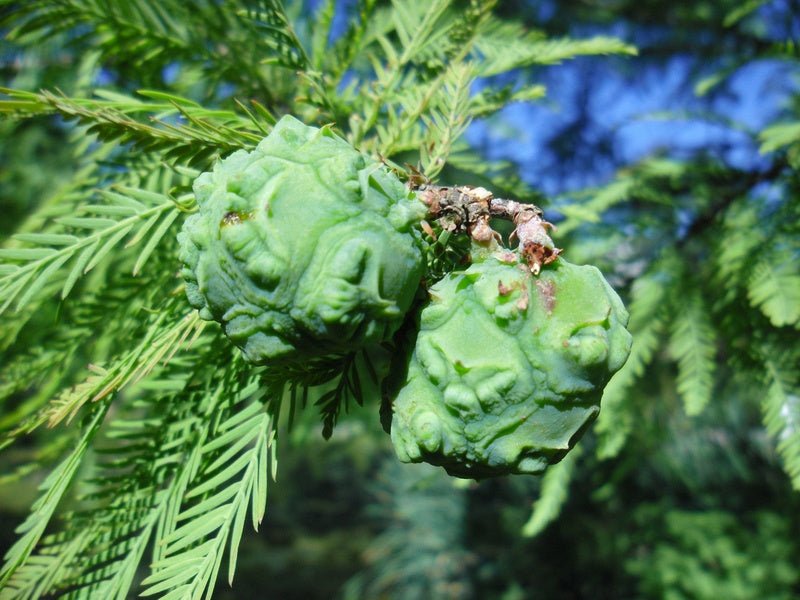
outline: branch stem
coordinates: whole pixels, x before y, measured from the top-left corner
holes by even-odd
[[[488,246],[502,241],[501,236],[490,227],[490,218],[499,218],[511,221],[516,225],[509,239],[516,237],[519,241],[519,251],[534,275],[538,274],[542,266],[554,262],[561,251],[554,244],[547,232],[555,227],[543,219],[543,211],[534,205],[501,198],[495,198],[491,192],[482,187],[460,186],[451,187],[422,184],[415,188],[419,198],[428,208],[429,216],[439,224],[443,229],[457,233],[466,232],[477,243]]]

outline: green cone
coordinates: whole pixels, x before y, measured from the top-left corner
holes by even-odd
[[[381,165],[371,162],[327,128],[308,127],[288,115],[279,121],[272,132],[251,152],[239,151],[217,164],[212,172],[202,174],[193,185],[200,211],[188,218],[179,237],[187,297],[203,318],[221,323],[227,336],[243,350],[248,361],[257,364],[303,363],[313,358],[335,357],[390,338],[401,323],[419,285],[424,267],[420,236],[416,227],[426,210],[394,175]]]
[[[419,331],[410,361],[393,404],[391,436],[398,457],[405,462],[427,462],[444,467],[451,475],[474,478],[514,473],[538,473],[563,457],[598,414],[602,391],[612,374],[622,367],[630,351],[631,337],[625,327],[629,316],[620,299],[594,266],[575,266],[561,259],[543,269],[539,276],[533,276],[511,251],[482,254],[467,270],[450,274],[430,288],[430,302],[421,310]]]

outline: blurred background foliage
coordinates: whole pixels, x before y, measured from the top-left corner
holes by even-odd
[[[494,13],[550,37],[612,35],[639,48],[637,57],[591,56],[556,65],[538,65],[477,79],[471,91],[545,85],[544,101],[521,100],[471,124],[464,135],[480,161],[459,147],[438,178],[445,183],[482,184],[537,202],[560,229],[555,238],[572,262],[597,264],[631,307],[635,346],[630,362],[609,386],[600,420],[579,445],[582,450],[538,479],[521,477],[456,483],[435,468],[399,465],[377,423],[377,406],[358,407],[342,418],[330,442],[321,440],[317,415],[304,413],[290,434],[281,438],[281,466],[261,532],[244,535],[235,586],[219,581],[216,598],[555,598],[780,599],[800,596],[800,393],[800,3],[793,1],[519,1],[499,2]],[[227,39],[226,22],[181,12],[172,18],[186,25],[177,41],[158,50],[140,46],[130,31],[129,54],[105,51],[122,46],[112,25],[72,22],[46,36],[1,42],[2,85],[22,90],[57,89],[79,98],[98,88],[128,93],[144,87],[181,95],[213,107],[233,109],[235,99],[257,98],[276,113],[294,111],[283,90],[265,85],[258,72],[229,67],[222,51],[247,53],[243,42]],[[82,130],[57,115],[0,121],[0,234],[9,235],[81,166]],[[21,521],[44,475],[34,468],[22,478],[0,477],[0,507],[3,547],[14,542],[11,524]],[[46,431],[25,439],[0,457],[3,474],[33,461],[49,466],[74,437]],[[310,42],[320,2],[285,3],[300,41]],[[344,0],[335,6],[333,35],[342,35],[356,3]],[[3,1],[0,9],[9,29],[22,3]],[[65,370],[92,360],[77,347]],[[8,369],[0,385],[13,386],[14,370]],[[52,313],[37,316],[46,325]],[[144,64],[136,54],[150,52]],[[119,168],[111,157],[105,168]]]

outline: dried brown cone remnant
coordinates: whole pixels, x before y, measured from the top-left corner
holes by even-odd
[[[502,241],[500,235],[490,227],[490,218],[500,218],[512,221],[516,226],[510,237],[516,237],[519,241],[520,251],[532,273],[537,276],[542,266],[552,263],[559,255],[562,249],[556,248],[548,233],[554,226],[543,219],[543,212],[536,206],[505,199],[495,198],[491,192],[481,187],[461,186],[455,187],[437,186],[424,184],[417,187],[417,193],[422,202],[427,205],[429,213],[443,229],[454,232],[467,232],[478,244],[487,245]]]

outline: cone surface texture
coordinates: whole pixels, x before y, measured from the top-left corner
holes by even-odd
[[[335,357],[390,338],[401,323],[419,285],[424,268],[418,224],[425,207],[383,166],[372,162],[326,128],[309,127],[288,116],[279,121],[272,132],[252,152],[238,151],[198,178],[194,185],[199,211],[187,219],[179,238],[187,298],[204,319],[217,321],[250,362],[257,364],[301,363],[312,358]]]
[[[421,310],[419,330],[410,360],[393,405],[391,435],[398,457],[405,462],[427,462],[442,466],[453,476],[476,478],[513,473],[539,473],[565,455],[597,415],[603,387],[628,358],[632,338],[625,328],[629,313],[596,267],[572,265],[561,258],[534,277],[517,259],[515,253],[507,252],[479,256],[465,271],[452,273],[431,287],[429,303]]]

